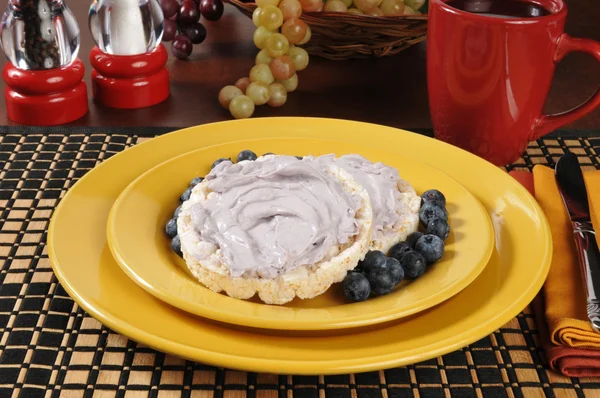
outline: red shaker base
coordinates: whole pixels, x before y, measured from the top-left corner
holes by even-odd
[[[85,72],[83,63],[77,58],[71,65],[56,69],[36,71],[21,70],[8,63],[4,66],[3,75],[6,86],[5,92],[7,115],[11,120],[20,124],[27,125],[47,126],[65,124],[78,119],[85,115],[88,110],[87,88],[82,80]]]
[[[170,90],[168,69],[165,67],[168,57],[167,51],[162,44],[151,52],[139,55],[125,56],[110,55],[102,52],[96,47],[91,51],[90,58],[93,69],[92,74],[93,94],[96,101],[101,104],[111,108],[130,109],[148,107],[164,101],[170,95]]]

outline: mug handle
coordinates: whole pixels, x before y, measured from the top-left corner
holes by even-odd
[[[582,104],[568,111],[556,114],[548,115],[541,115],[533,129],[531,140],[536,140],[558,128],[582,117],[596,108],[600,103],[600,89],[599,87],[590,98]],[[560,62],[564,57],[568,53],[576,51],[589,53],[593,56],[600,62],[600,43],[589,39],[584,39],[572,38],[566,34],[562,34],[558,41],[554,61],[556,63]]]

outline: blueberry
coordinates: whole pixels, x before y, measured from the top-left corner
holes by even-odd
[[[237,162],[243,161],[246,160],[253,161],[257,159],[257,155],[253,152],[249,150],[244,150],[240,152],[237,157]]]
[[[371,270],[367,275],[372,291],[377,295],[385,295],[391,292],[396,285],[396,280],[391,270],[387,268],[378,268]]]
[[[301,156],[295,156],[298,160],[302,160],[304,158]]]
[[[175,209],[174,213],[173,218],[176,219],[178,218],[181,211],[181,206],[179,206]]]
[[[441,238],[435,235],[428,234],[421,237],[417,242],[415,247],[416,251],[422,254],[428,264],[431,264],[437,261],[443,256],[444,252],[444,244]]]
[[[435,235],[444,240],[449,236],[450,228],[447,221],[443,219],[439,218],[431,219],[427,225],[426,230],[427,234],[431,234]]]
[[[343,282],[344,293],[345,297],[351,301],[357,302],[366,300],[369,297],[371,290],[370,284],[367,278],[364,274],[355,272],[348,273]]]
[[[440,202],[436,201],[428,201],[430,202],[425,202],[422,206],[420,210],[419,216],[422,224],[426,226],[431,219],[436,218],[441,218],[447,221],[448,217],[447,211],[445,208]]]
[[[181,195],[180,199],[180,203],[181,201],[182,203],[188,200],[189,200],[190,196],[191,196],[192,190],[193,189],[189,188],[184,191],[185,192]]]
[[[268,153],[264,153],[263,156],[274,155],[275,155],[275,154],[271,152],[266,152]]]
[[[387,258],[383,252],[379,251],[369,251],[366,255],[363,261],[359,262],[358,265],[359,270],[364,271],[362,272],[368,273],[375,269],[385,267]]]
[[[399,243],[395,245],[389,250],[388,255],[390,257],[394,258],[399,261],[400,261],[403,255],[408,252],[412,250],[411,246],[406,242],[399,242]]]
[[[412,233],[406,238],[406,242],[410,247],[414,249],[416,243],[421,236],[423,236],[423,233],[417,231]]]
[[[444,195],[439,191],[434,189],[432,189],[423,193],[421,196],[423,203],[431,201],[436,201],[440,202],[444,206],[446,206],[446,199]]]
[[[172,239],[171,244],[172,248],[175,253],[181,257],[183,256],[181,248],[181,244],[180,239],[178,235],[177,235]]]
[[[174,238],[177,234],[177,221],[174,217],[167,222],[165,229],[166,235],[171,238]]]
[[[387,260],[386,264],[386,268],[390,271],[394,279],[396,285],[400,283],[404,279],[405,273],[403,268],[400,263],[397,259],[392,257],[388,257]]]
[[[219,164],[226,161],[230,162],[232,161],[228,158],[220,158],[216,160],[215,160],[211,166],[211,170],[213,169]]]
[[[189,185],[191,189],[197,185],[202,182],[204,178],[202,177],[197,177],[192,180],[191,181]]]
[[[406,278],[411,279],[415,279],[421,276],[425,272],[426,268],[426,261],[422,254],[416,251],[412,251],[404,255],[400,263],[404,271]]]

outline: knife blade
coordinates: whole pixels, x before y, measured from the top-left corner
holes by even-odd
[[[587,307],[587,316],[593,330],[600,333],[600,253],[595,236],[595,232],[591,220],[586,187],[582,171],[576,155],[568,152],[558,160],[555,169],[555,174],[558,188],[570,218],[573,230],[573,234],[576,246],[582,281],[586,295]]]

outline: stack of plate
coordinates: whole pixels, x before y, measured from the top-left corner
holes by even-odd
[[[115,331],[158,350],[209,364],[251,371],[296,374],[328,374],[366,371],[387,368],[425,360],[460,348],[485,336],[506,323],[528,304],[541,287],[548,270],[551,254],[551,239],[546,220],[534,199],[504,171],[466,152],[433,139],[382,126],[338,120],[297,118],[265,118],[209,124],[178,131],[144,142],[105,161],[82,178],[61,201],[51,221],[48,240],[50,257],[55,273],[68,293],[91,315]],[[284,306],[269,306],[257,300],[238,300],[207,290],[190,276],[183,261],[172,252],[163,228],[191,179],[207,173],[214,159],[234,156],[243,149],[284,154],[311,155],[356,153],[394,167],[420,192],[432,188],[441,190],[447,197],[452,230],[443,259],[417,280],[402,286],[388,295],[353,304],[345,301],[339,285],[335,285],[324,294],[312,300],[296,300]]]

